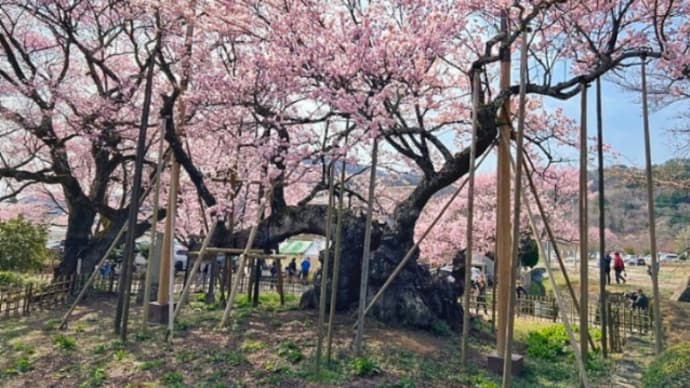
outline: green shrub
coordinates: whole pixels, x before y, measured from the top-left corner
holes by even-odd
[[[31,370],[33,367],[29,358],[27,355],[21,355],[16,361],[15,365],[15,369],[19,372],[23,373]]]
[[[235,351],[221,351],[219,352],[213,352],[210,357],[212,362],[217,363],[226,363],[231,366],[239,366],[245,360],[241,352]]]
[[[554,361],[563,356],[569,353],[568,345],[569,341],[565,328],[562,324],[555,324],[542,329],[538,331],[533,331],[528,333],[527,342],[527,351],[528,355],[537,358]]]
[[[25,284],[25,278],[20,274],[15,272],[9,271],[0,271],[0,286],[21,286]]]
[[[140,364],[139,368],[143,370],[153,370],[161,368],[165,363],[163,359],[155,359],[153,360],[149,360],[145,361],[141,364]]]
[[[169,371],[162,376],[163,383],[167,386],[174,387],[180,387],[184,386],[182,373],[179,371]]]
[[[7,271],[34,271],[38,270],[42,267],[48,256],[48,250],[46,246],[48,233],[45,226],[34,224],[20,216],[21,217],[5,221],[0,221],[0,270]]]
[[[437,320],[432,323],[431,328],[432,333],[437,336],[442,337],[448,337],[452,336],[453,333],[451,329],[446,322],[446,321],[441,320]]]
[[[107,376],[105,369],[102,367],[95,367],[91,372],[87,381],[80,385],[80,387],[99,387],[103,385]]]
[[[352,360],[351,367],[353,374],[360,377],[367,377],[372,376],[381,372],[381,370],[377,364],[371,359],[367,357],[358,357]]]
[[[278,347],[277,351],[278,355],[286,359],[290,362],[294,364],[299,362],[305,358],[298,346],[291,341],[287,341],[281,343]]]
[[[59,334],[55,336],[53,341],[55,345],[64,350],[72,350],[72,349],[76,348],[76,340],[74,337],[62,335],[63,334]]]
[[[649,366],[643,374],[642,381],[644,387],[686,387],[690,386],[690,368],[687,367],[690,365],[690,341],[670,348],[669,348],[657,357]]]
[[[259,340],[245,339],[241,345],[240,349],[243,351],[248,352],[255,352],[265,348],[265,344],[261,341]]]

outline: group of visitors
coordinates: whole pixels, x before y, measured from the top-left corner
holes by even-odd
[[[612,259],[610,251],[607,253],[604,258],[601,259],[601,264],[600,264],[604,271],[606,277],[606,281],[609,286],[611,283],[611,274],[612,262],[615,275],[615,279],[617,284],[624,283],[625,285],[626,281],[627,274],[625,271],[625,263],[619,251],[615,251]]]
[[[300,270],[298,273],[296,259],[292,258],[286,269],[288,276],[288,280],[292,281],[295,276],[304,283],[308,282],[309,273],[311,265],[311,260],[309,257],[305,257],[300,264]]]

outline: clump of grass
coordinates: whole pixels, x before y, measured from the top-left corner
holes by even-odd
[[[29,355],[35,353],[35,347],[26,343],[22,341],[16,341],[13,345],[14,350],[18,352],[24,353]]]
[[[127,351],[124,349],[118,349],[114,352],[114,356],[116,360],[121,361],[127,356]]]
[[[217,363],[223,363],[227,364],[231,366],[238,366],[244,361],[244,357],[241,352],[235,351],[222,351],[218,352],[213,352],[210,358],[212,362]]]
[[[265,348],[265,343],[259,340],[245,339],[241,345],[240,349],[245,352],[249,352],[250,353],[255,352],[261,350]]]
[[[49,319],[44,322],[44,330],[48,331],[52,331],[56,330],[59,326],[61,322],[60,320],[56,318],[51,318],[53,319]]]
[[[101,343],[93,350],[94,354],[99,355],[103,354],[107,351],[107,347],[106,344]]]
[[[181,363],[186,363],[191,361],[195,359],[196,358],[196,354],[192,351],[186,350],[182,350],[176,354],[176,360]]]
[[[446,321],[441,320],[437,320],[432,323],[431,328],[432,333],[437,336],[442,337],[448,337],[452,336],[453,333],[451,329],[446,322]]]
[[[103,367],[96,367],[90,372],[88,380],[79,386],[82,387],[100,387],[104,384],[107,377],[107,373]]]
[[[23,354],[16,360],[15,364],[15,368],[18,372],[23,373],[29,371],[33,369],[33,366],[30,359],[29,359],[28,355],[24,354]]]
[[[74,337],[68,336],[61,334],[57,334],[53,339],[54,344],[63,350],[72,350],[77,347],[76,346],[76,340]]]
[[[165,385],[169,387],[182,387],[184,386],[182,373],[179,371],[169,371],[162,376],[162,380]]]
[[[153,370],[161,368],[165,363],[163,359],[154,359],[152,360],[147,360],[140,364],[139,368],[142,370]]]
[[[367,377],[372,376],[381,372],[380,367],[371,359],[367,357],[357,357],[352,360],[351,365],[351,369],[353,374],[360,377]]]
[[[277,354],[287,360],[293,364],[297,363],[304,359],[304,355],[297,345],[291,341],[285,341],[280,344],[277,349]]]

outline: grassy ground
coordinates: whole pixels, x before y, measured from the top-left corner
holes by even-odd
[[[338,316],[332,363],[317,375],[314,370],[314,356],[316,343],[315,322],[317,318],[314,312],[296,310],[296,300],[281,308],[274,294],[263,295],[262,306],[255,309],[242,301],[234,313],[230,328],[216,329],[222,312],[218,306],[192,302],[177,322],[173,344],[164,344],[164,328],[153,326],[146,336],[139,331],[139,308],[134,309],[130,326],[130,342],[124,344],[111,332],[115,297],[102,295],[92,297],[76,310],[67,331],[56,329],[63,311],[35,313],[31,317],[4,320],[0,328],[0,381],[6,387],[40,386],[75,386],[90,387],[107,386],[154,387],[158,386],[239,387],[492,387],[501,385],[499,377],[486,371],[486,355],[492,351],[494,342],[487,325],[476,320],[471,341],[471,367],[463,372],[459,365],[459,338],[442,325],[434,329],[435,334],[389,327],[368,320],[366,330],[366,358],[354,358],[352,350],[352,318],[348,315]],[[571,355],[555,362],[526,358],[526,372],[514,382],[516,387],[571,387],[578,381]],[[519,321],[516,327],[516,339],[523,342],[528,332],[542,325],[531,321]],[[516,349],[524,354],[526,345],[518,344]],[[592,370],[596,375],[602,368],[594,364]]]

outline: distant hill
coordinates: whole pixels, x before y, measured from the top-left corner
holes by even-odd
[[[617,165],[605,169],[605,203],[607,227],[621,239],[624,246],[617,249],[629,247],[640,253],[648,248],[648,224],[646,183],[643,170],[622,165]],[[657,225],[657,240],[662,250],[679,251],[690,246],[690,159],[674,159],[653,167],[655,186],[655,206]],[[596,225],[598,221],[597,196],[590,204],[592,225]],[[596,172],[592,171],[590,175],[591,182],[590,191],[596,194],[598,183]]]

